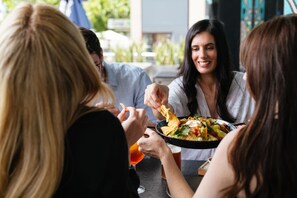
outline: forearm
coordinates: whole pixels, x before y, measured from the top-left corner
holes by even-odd
[[[181,172],[176,164],[172,154],[167,154],[161,161],[163,165],[166,176],[168,186],[172,197],[177,197],[177,198],[181,197],[182,198],[193,197],[194,193],[193,191],[188,184]],[[170,151],[169,151],[170,153],[172,152]]]

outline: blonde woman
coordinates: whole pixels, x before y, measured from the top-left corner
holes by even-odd
[[[117,118],[107,111],[89,107],[85,105],[99,92],[104,102],[113,98],[111,92],[101,80],[92,61],[89,57],[82,37],[77,27],[70,22],[65,16],[54,8],[43,4],[22,4],[11,13],[1,25],[0,30],[0,132],[0,197],[17,197],[130,197],[137,191],[129,186],[129,173],[128,146],[135,142],[143,133],[147,118],[144,111],[128,108],[130,114],[128,118],[122,125],[126,127],[128,144],[121,124]]]

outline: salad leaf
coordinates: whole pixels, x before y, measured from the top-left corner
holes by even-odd
[[[190,129],[188,125],[182,125],[181,127],[177,129],[174,133],[174,135],[179,136],[187,136],[190,131]]]

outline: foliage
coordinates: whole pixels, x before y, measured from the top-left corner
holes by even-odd
[[[22,2],[27,2],[34,3],[41,2],[46,3],[52,5],[58,6],[60,2],[60,0],[25,0],[27,1],[21,0],[2,0],[2,1],[6,6],[8,10],[9,11],[13,10],[16,6]]]
[[[124,48],[122,48],[118,46],[111,50],[115,53],[115,61],[118,62],[143,62],[144,60],[143,55],[142,57],[142,52],[145,52],[145,45],[142,43],[132,43],[128,49]]]
[[[93,28],[97,31],[101,32],[102,31],[107,30],[107,22],[109,18],[130,18],[130,1],[128,0],[89,0],[83,3],[84,8]]]
[[[130,51],[133,52],[133,62],[143,62],[143,58],[144,59],[142,55],[142,53],[146,51],[145,46],[143,42],[138,42],[140,43],[133,43],[130,47]]]
[[[133,60],[131,51],[121,47],[118,46],[116,47],[112,50],[115,54],[115,60],[113,61],[118,62],[132,62],[132,60]]]
[[[166,38],[162,41],[158,43],[153,46],[153,51],[156,53],[155,58],[156,64],[161,65],[173,65],[177,63],[176,58],[176,45],[170,40]]]
[[[88,0],[86,1],[81,1],[83,2],[83,6],[90,21],[92,27],[97,31],[102,31],[107,30],[107,22],[109,18],[130,18],[130,0]],[[32,2],[30,3],[42,2],[53,5],[58,7],[60,3],[61,0],[7,0],[2,0],[2,1],[7,8],[9,12],[15,8],[16,6],[22,2]]]
[[[38,3],[45,3],[58,7],[60,0],[25,0],[27,1],[21,0],[2,0],[2,4],[3,6],[1,10],[0,11],[0,23],[2,22],[5,17],[6,17],[9,12],[13,10],[16,6],[23,2]],[[0,1],[1,3],[1,0]]]
[[[185,44],[185,39],[181,39],[178,45],[178,53],[177,51],[178,55],[178,64],[181,64],[184,58],[184,54]]]
[[[180,64],[183,60],[184,54],[185,40],[183,39],[178,43],[174,44],[171,40],[167,39],[165,39],[153,46],[153,51],[155,54],[154,60],[157,65],[173,65]],[[126,48],[122,48],[118,46],[112,49],[112,53],[113,51],[115,53],[115,57],[114,61],[119,62],[141,62],[145,61],[145,59],[142,55],[142,53],[146,51],[145,45],[142,41],[141,43],[133,43],[128,49]]]

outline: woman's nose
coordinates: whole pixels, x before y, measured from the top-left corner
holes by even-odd
[[[199,51],[199,57],[202,58],[206,58],[207,56],[206,50],[202,49],[200,50]]]

